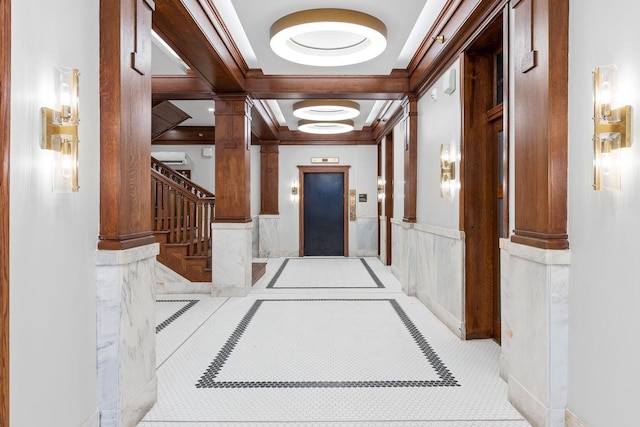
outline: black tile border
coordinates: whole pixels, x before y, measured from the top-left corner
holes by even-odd
[[[427,387],[456,387],[460,385],[430,345],[395,299],[262,299],[256,300],[242,319],[223,347],[195,385],[196,388],[342,388]],[[221,370],[261,305],[266,302],[312,302],[310,301],[345,302],[358,301],[375,302],[388,301],[429,363],[439,376],[441,380],[405,381],[270,381],[226,381],[216,382],[215,379]]]
[[[197,303],[201,300],[157,300],[158,303],[163,302],[183,302],[188,303],[160,324],[156,326],[156,334],[160,332],[178,318],[190,309]]]
[[[275,285],[287,264],[290,260],[295,259],[301,260],[310,258],[287,258],[280,267],[266,287],[268,289],[369,289],[386,288],[368,264],[364,258],[359,258],[358,257],[377,286],[344,286],[338,287],[324,286],[326,287],[318,286],[311,287],[299,286],[295,287],[291,286],[275,287]],[[353,258],[344,258],[347,259],[355,259]]]

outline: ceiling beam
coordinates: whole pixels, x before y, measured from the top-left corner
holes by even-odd
[[[197,145],[201,144],[206,145],[211,145],[215,143],[215,127],[211,126],[179,126],[166,132],[156,139],[152,141],[152,145]]]
[[[247,68],[245,63],[216,10],[209,1],[189,0],[155,0],[156,7],[153,17],[153,28],[176,52],[191,68],[210,84],[216,93],[242,92]]]
[[[408,72],[404,70],[393,70],[389,76],[348,75],[264,75],[261,70],[249,70],[245,84],[245,91],[251,94],[256,99],[304,99],[325,98],[348,99],[401,99],[409,88]]]
[[[278,135],[279,131],[277,122],[265,107],[258,99],[254,103],[252,110],[252,133],[260,140],[278,140]]]
[[[377,143],[374,134],[370,128],[366,127],[359,131],[354,131],[342,134],[324,135],[306,133],[298,131],[292,131],[285,127],[281,127],[279,133],[280,145],[374,145]]]
[[[175,76],[171,75],[155,76],[152,77],[152,101],[175,100],[212,100],[214,96],[213,87],[198,75],[194,73],[190,73],[185,76]]]

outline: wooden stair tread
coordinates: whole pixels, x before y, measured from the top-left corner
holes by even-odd
[[[252,263],[252,287],[266,272],[266,263],[264,262],[256,262]]]

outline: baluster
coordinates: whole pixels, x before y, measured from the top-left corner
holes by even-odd
[[[162,231],[166,231],[168,228],[168,200],[169,186],[165,184],[163,184],[163,194],[162,207],[163,205],[162,214],[163,219],[162,222]]]
[[[196,224],[195,219],[195,203],[190,201],[189,206],[190,217],[189,222],[189,254],[194,254],[195,250],[195,240],[194,242],[195,236],[195,232],[194,228]]]
[[[175,243],[176,241],[175,213],[176,197],[176,190],[171,189],[170,193],[169,204],[169,234],[171,243]]]

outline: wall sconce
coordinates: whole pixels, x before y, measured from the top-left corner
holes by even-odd
[[[384,199],[385,195],[384,191],[385,187],[385,183],[384,179],[380,176],[378,176],[377,181],[377,196],[378,202],[382,202]]]
[[[53,151],[53,191],[60,192],[77,192],[79,188],[78,181],[78,156],[79,90],[79,73],[77,69],[67,68],[58,68],[56,72],[56,99],[54,109],[41,107],[42,123],[42,137],[41,148]]]
[[[292,184],[291,191],[291,201],[296,204],[299,198],[299,189],[298,184],[296,180],[294,180]]]
[[[452,197],[455,184],[455,163],[452,159],[451,151],[449,145],[442,144],[440,147],[440,198],[447,198]]]
[[[617,91],[616,79],[617,75],[615,66],[595,67],[593,74],[594,96],[594,134],[593,138],[594,148],[594,181],[593,186],[595,190],[619,190],[621,186],[621,148],[631,147],[631,106],[627,105],[619,107],[616,99]]]

